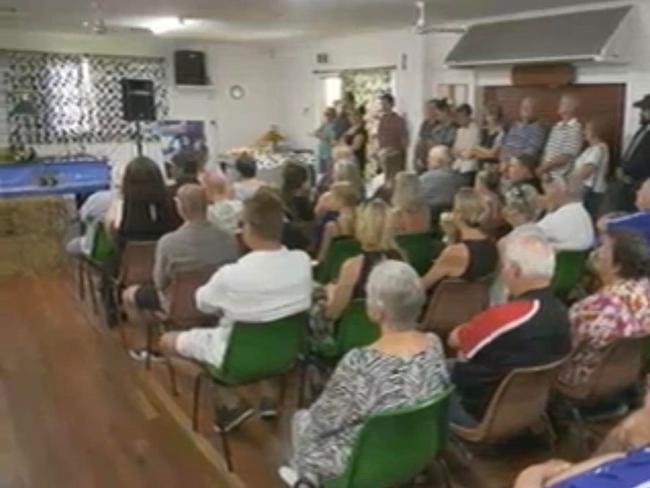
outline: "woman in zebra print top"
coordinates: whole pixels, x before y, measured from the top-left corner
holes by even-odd
[[[444,360],[444,351],[437,336],[418,332],[416,322],[426,298],[417,274],[408,264],[393,260],[387,260],[376,266],[371,273],[367,285],[368,317],[380,324],[381,337],[372,345],[351,351],[341,361],[321,396],[310,408],[296,413],[292,425],[292,437],[294,452],[291,468],[282,468],[279,473],[289,483],[299,477],[317,484],[323,480],[339,476],[344,472],[354,441],[366,419],[372,414],[397,407],[416,404],[430,399],[447,388],[450,383]]]

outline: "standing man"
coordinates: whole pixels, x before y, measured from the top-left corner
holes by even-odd
[[[511,127],[504,138],[501,149],[500,157],[502,164],[508,164],[513,157],[517,158],[523,154],[536,158],[540,155],[544,145],[546,134],[543,128],[536,119],[536,105],[535,100],[530,97],[526,97],[522,99],[520,106],[520,120],[516,121]]]
[[[579,104],[577,99],[574,95],[568,94],[564,94],[560,100],[558,110],[560,121],[554,125],[552,129],[545,147],[542,159],[542,163],[538,169],[538,173],[540,176],[546,173],[551,173],[555,176],[563,176],[570,172],[573,168],[574,162],[581,152],[583,145],[583,135],[582,126],[576,117],[576,112]]]
[[[480,144],[480,130],[477,124],[472,118],[472,108],[467,104],[461,104],[456,111],[456,121],[459,126],[451,153],[455,157],[453,169],[461,175],[465,186],[473,186],[474,182],[474,178],[478,169],[478,160],[472,156],[472,149]]]
[[[415,150],[415,167],[418,172],[426,170],[428,154],[433,145],[433,132],[438,123],[436,105],[435,107],[436,100],[432,99],[427,102],[424,107],[424,119],[421,124],[418,135],[418,139]]]
[[[622,156],[618,176],[620,182],[617,209],[629,211],[633,211],[634,207],[634,197],[635,190],[644,181],[650,177],[650,93],[632,105],[640,110],[640,126]]]
[[[399,163],[399,170],[405,169],[408,146],[408,134],[405,120],[398,114],[394,111],[395,101],[393,96],[387,93],[381,96],[382,115],[379,123],[377,136],[379,147],[379,151],[385,154],[385,156]]]

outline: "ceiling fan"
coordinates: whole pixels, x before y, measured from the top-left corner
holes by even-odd
[[[426,3],[424,0],[420,0],[415,3],[418,13],[418,17],[415,24],[414,29],[417,34],[422,35],[433,33],[450,33],[461,34],[466,32],[467,28],[462,26],[445,26],[441,25],[437,26],[428,24],[426,14]]]
[[[107,22],[100,6],[98,2],[92,2],[90,5],[90,14],[89,19],[85,20],[82,24],[84,28],[91,33],[96,35],[119,34],[154,34],[150,29],[141,27],[134,27],[111,24]]]

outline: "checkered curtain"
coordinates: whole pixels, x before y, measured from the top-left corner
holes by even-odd
[[[155,84],[157,116],[160,120],[167,116],[168,108],[164,59],[146,58],[24,52],[9,52],[8,84],[9,88],[9,120],[10,142],[16,145],[65,143],[125,142],[133,137],[133,124],[126,122],[122,119],[122,102],[120,79],[125,78],[150,79]],[[12,109],[25,97],[29,98],[36,108],[37,116],[29,116],[12,114]],[[150,140],[156,138],[151,124],[143,124],[144,138]]]

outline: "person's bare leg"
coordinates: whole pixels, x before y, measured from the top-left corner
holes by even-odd
[[[123,305],[128,318],[128,321],[135,327],[145,328],[151,324],[155,324],[159,320],[154,313],[147,310],[143,310],[138,307],[136,303],[135,296],[140,287],[139,285],[135,285],[129,287],[123,291],[122,296]],[[142,341],[141,345],[137,347],[141,348],[145,347],[144,341]],[[155,346],[156,341],[154,340],[152,345]]]

